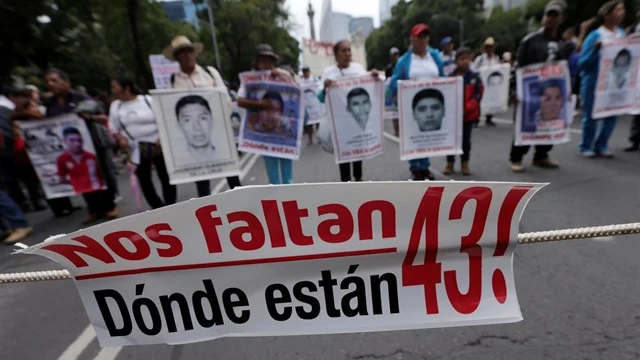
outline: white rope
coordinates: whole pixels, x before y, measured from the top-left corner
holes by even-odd
[[[518,244],[529,244],[592,238],[640,234],[640,223],[631,223],[627,224],[611,225],[594,227],[570,229],[535,232],[518,234]],[[43,271],[16,273],[0,274],[0,284],[43,281],[71,279],[71,274],[66,270],[53,270],[51,271]]]

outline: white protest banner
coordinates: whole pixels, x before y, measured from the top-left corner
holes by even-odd
[[[231,109],[225,89],[213,88],[196,88],[198,89],[154,90],[149,91],[153,97],[153,108],[156,118],[164,158],[171,184],[178,184],[239,175],[241,171],[238,153],[236,149],[231,122]]]
[[[515,183],[469,182],[373,182],[243,187],[209,197],[194,199],[57,237],[18,252],[45,256],[64,266],[73,276],[86,310],[102,346],[198,342],[228,336],[262,336],[328,334],[512,323],[522,320],[514,280],[512,264],[520,218],[529,200],[544,185]]]
[[[317,95],[321,88],[321,85],[318,81],[313,83],[309,83],[301,84],[301,89],[304,95],[304,107],[306,111],[308,118],[306,124],[311,125],[318,124],[320,120],[324,115],[324,106],[318,99]]]
[[[100,168],[92,138],[84,120],[74,114],[67,114],[47,119],[15,122],[25,143],[27,154],[39,179],[47,199],[51,199],[76,195],[106,189],[106,183]]]
[[[549,145],[566,143],[570,141],[569,124],[571,123],[574,112],[571,108],[571,88],[570,73],[566,61],[554,63],[533,65],[518,69],[517,74],[517,94],[519,102],[516,111],[515,138],[515,145]]]
[[[398,100],[399,108],[400,156],[401,160],[410,160],[436,156],[455,155],[462,154],[463,96],[463,81],[461,77],[450,78],[452,77],[417,81],[399,81]]]
[[[179,63],[168,60],[162,55],[149,55],[149,59],[156,89],[166,89],[171,88],[170,79],[171,75],[180,71]]]
[[[332,136],[335,160],[337,164],[370,159],[383,153],[384,148],[383,129],[384,95],[384,85],[382,81],[373,78],[369,73],[358,77],[347,77],[336,79],[327,92],[327,104],[330,120],[333,130]]]
[[[481,104],[481,108],[482,114],[494,114],[508,110],[509,90],[511,75],[511,68],[509,64],[502,64],[495,67],[483,67],[480,71],[480,75],[485,89]]]
[[[272,110],[247,110],[247,114],[242,120],[238,142],[238,150],[245,152],[295,160],[299,159],[301,151],[301,139],[304,121],[302,90],[293,77],[282,74],[274,78],[271,71],[252,71],[239,74],[242,83],[246,90],[246,97],[251,100],[266,100],[272,105]]]
[[[638,76],[640,69],[640,35],[625,38],[604,40],[600,52],[599,75],[596,86],[592,117],[596,119],[613,116],[640,113],[640,87]]]

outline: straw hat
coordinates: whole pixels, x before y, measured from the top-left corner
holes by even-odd
[[[178,35],[171,41],[171,45],[167,47],[163,50],[163,54],[167,59],[172,61],[176,61],[175,57],[175,53],[179,50],[190,48],[194,50],[196,57],[202,52],[203,48],[203,43],[192,43],[187,37],[183,35]]]
[[[483,46],[495,46],[496,42],[494,38],[493,37],[489,37],[484,41]]]

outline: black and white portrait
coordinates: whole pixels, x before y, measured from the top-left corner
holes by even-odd
[[[622,90],[626,88],[629,80],[630,80],[630,71],[632,63],[633,57],[630,51],[626,48],[619,51],[614,58],[609,76],[608,89],[609,91],[613,91]]]
[[[493,114],[508,110],[509,89],[511,78],[511,68],[509,64],[501,64],[490,68],[484,68],[480,70],[480,75],[485,89],[480,106],[482,114]]]
[[[428,132],[441,130],[445,114],[445,101],[444,96],[440,90],[431,88],[421,90],[413,97],[412,104],[412,111],[413,119],[421,132]]]
[[[493,87],[502,85],[504,82],[504,76],[501,72],[497,71],[492,71],[489,75],[486,83],[487,87]]]
[[[222,91],[215,89],[192,89],[190,90],[155,90],[151,92],[154,98],[153,107],[159,129],[160,141],[170,177],[171,183],[176,184],[206,179],[219,178],[226,174],[237,174],[239,170],[238,156],[235,150],[235,140],[233,134],[231,103],[228,102]]]
[[[347,111],[351,116],[351,117],[356,123],[360,129],[364,132],[367,128],[372,107],[371,98],[368,92],[362,87],[352,89],[346,96]]]

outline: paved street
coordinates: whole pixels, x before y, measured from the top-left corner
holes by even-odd
[[[352,334],[348,335],[221,339],[198,344],[175,346],[152,346],[100,349],[73,282],[63,281],[0,285],[0,359],[118,360],[149,359],[167,360],[236,359],[284,360],[295,359],[365,360],[382,359],[423,360],[430,359],[640,359],[640,236],[610,238],[549,244],[518,246],[514,261],[518,296],[525,320],[515,324],[427,330]],[[521,223],[522,232],[640,221],[640,153],[623,154],[630,123],[630,118],[621,118],[611,143],[616,159],[584,159],[578,156],[577,143],[579,136],[578,124],[574,124],[573,142],[555,148],[551,155],[563,166],[557,170],[530,168],[531,152],[526,159],[527,171],[517,175],[510,171],[507,162],[513,128],[508,114],[501,114],[497,128],[474,128],[470,180],[549,182],[549,186],[538,193],[528,205]],[[305,148],[301,159],[294,166],[296,183],[339,181],[338,168],[318,144]],[[407,163],[399,160],[397,144],[390,135],[386,140],[384,155],[364,163],[365,180],[405,180],[409,178]],[[54,219],[50,210],[28,215],[36,230],[25,243],[34,244],[53,234],[66,233],[78,229],[83,214],[83,210],[65,219]],[[38,256],[10,256],[11,247],[0,247],[0,273],[54,269],[60,268],[56,264]],[[267,184],[265,168],[261,158],[248,155],[243,158],[245,171],[243,184]],[[121,174],[120,191],[126,198],[119,204],[123,215],[136,213],[135,205],[129,194],[126,176]],[[179,200],[195,197],[195,184],[179,186]],[[434,159],[433,170],[444,169],[444,158]],[[216,189],[224,192],[227,185],[223,182]],[[451,179],[463,181],[463,176],[455,175]]]

